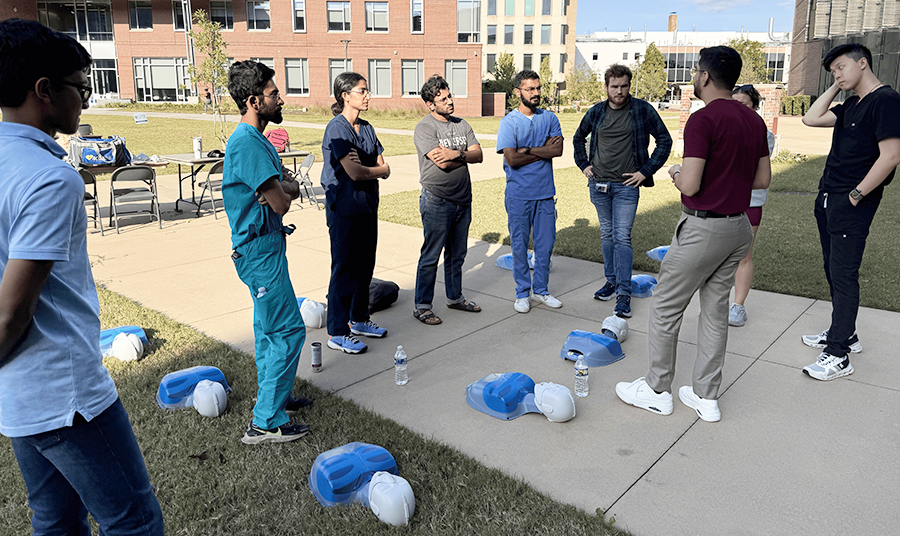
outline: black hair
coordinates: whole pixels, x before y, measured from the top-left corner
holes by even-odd
[[[423,100],[427,103],[433,103],[435,98],[439,95],[441,90],[451,90],[445,79],[436,73],[428,79],[423,86],[420,93]]]
[[[331,110],[334,116],[336,116],[342,113],[344,106],[343,93],[348,93],[352,91],[360,81],[366,81],[365,77],[355,72],[345,72],[338,75],[335,79],[333,86],[333,92],[336,102],[331,105]]]
[[[754,110],[758,109],[761,99],[761,97],[759,93],[752,84],[746,84],[741,86],[735,87],[732,93],[733,95],[740,93],[746,94],[751,100],[752,107]]]
[[[244,115],[248,110],[246,102],[249,97],[254,95],[259,96],[263,94],[268,82],[274,78],[275,71],[262,63],[249,60],[235,62],[229,69],[228,91],[238,107],[240,114]]]
[[[513,87],[518,88],[524,80],[531,80],[535,79],[540,80],[540,77],[538,73],[532,70],[522,70],[515,75],[513,82]]]
[[[605,80],[606,85],[608,85],[611,78],[616,78],[627,77],[630,85],[633,76],[632,71],[626,66],[618,64],[614,64],[607,69],[604,74]]]
[[[25,102],[28,92],[34,89],[36,81],[46,76],[54,87],[60,87],[63,78],[77,71],[88,72],[92,62],[91,57],[82,45],[70,36],[53,30],[35,21],[14,18],[0,22],[0,107],[19,107]]]
[[[865,58],[871,71],[872,67],[872,56],[870,50],[862,44],[856,43],[850,43],[834,47],[825,54],[822,65],[826,71],[830,71],[830,67],[834,60],[843,55],[845,55],[856,61]]]
[[[708,73],[711,80],[716,87],[720,89],[728,89],[733,88],[740,76],[742,68],[742,60],[740,54],[732,48],[725,46],[718,46],[704,48],[700,50],[700,57],[697,68]]]

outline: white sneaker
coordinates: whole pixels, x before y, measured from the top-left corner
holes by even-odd
[[[532,294],[530,299],[536,303],[542,303],[552,308],[562,308],[562,303],[557,299],[549,294],[544,295],[536,294]]]
[[[528,313],[530,310],[530,304],[528,298],[516,298],[514,305],[515,310],[520,313]]]
[[[662,415],[670,415],[673,411],[673,399],[671,394],[667,392],[657,394],[646,382],[644,376],[632,382],[621,382],[616,385],[616,393],[621,400],[631,405]]]
[[[729,313],[729,326],[740,327],[744,326],[747,319],[747,315],[744,306],[736,303],[733,303],[730,308]]]
[[[695,394],[691,386],[682,386],[679,390],[679,398],[685,405],[695,410],[698,416],[703,420],[707,422],[718,422],[721,418],[721,414],[716,400],[704,399]]]
[[[815,335],[804,335],[800,338],[804,344],[810,347],[817,348],[827,348],[827,341],[828,329],[819,334]],[[855,353],[860,353],[863,349],[856,332],[854,332],[849,341],[848,340],[850,352]]]
[[[838,357],[822,352],[816,362],[803,368],[803,373],[815,379],[826,381],[849,375],[853,373],[853,369],[848,356]]]

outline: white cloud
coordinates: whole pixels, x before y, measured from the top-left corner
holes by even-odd
[[[690,0],[700,11],[704,12],[717,13],[743,6],[751,4],[751,0]]]

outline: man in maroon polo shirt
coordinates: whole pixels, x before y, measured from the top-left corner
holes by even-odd
[[[679,388],[679,399],[707,422],[717,422],[721,417],[717,402],[728,332],[728,301],[737,266],[749,249],[752,238],[751,226],[745,212],[749,206],[751,189],[768,188],[771,176],[765,124],[757,113],[731,98],[731,93],[742,67],[740,55],[729,47],[720,46],[701,49],[698,67],[693,71],[693,86],[697,95],[706,105],[691,116],[685,127],[683,165],[673,165],[668,172],[682,195],[683,213],[677,225],[671,246],[662,263],[652,303],[649,330],[650,369],[647,375],[632,382],[622,382],[616,385],[617,396],[627,403],[665,416],[673,412],[671,388],[676,360],[677,343],[684,312],[695,293],[700,292],[701,311],[699,317],[697,355],[693,370],[693,384]]]

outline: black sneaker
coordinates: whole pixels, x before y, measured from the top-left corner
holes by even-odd
[[[259,427],[251,423],[241,440],[245,444],[249,444],[253,445],[268,442],[276,443],[293,441],[301,438],[307,434],[310,430],[309,425],[288,423],[279,427],[267,430]]]
[[[313,405],[314,399],[302,398],[304,397],[295,398],[290,395],[285,406],[286,413],[293,414],[298,412],[302,409]]]
[[[594,293],[594,299],[605,301],[610,300],[615,293],[615,285],[614,285],[607,281],[605,285]]]
[[[632,318],[632,313],[630,305],[631,296],[625,295],[618,295],[616,305],[614,309],[614,315],[624,318]]]

